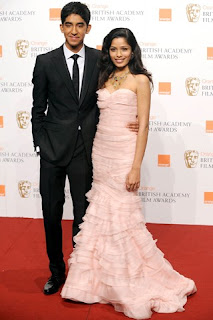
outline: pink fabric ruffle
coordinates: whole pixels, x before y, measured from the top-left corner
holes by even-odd
[[[80,228],[81,230],[75,238],[76,245],[69,259],[69,273],[61,294],[63,298],[90,303],[109,303],[113,305],[116,311],[123,312],[126,316],[136,319],[147,319],[151,317],[153,311],[163,313],[170,313],[184,311],[184,306],[187,300],[187,296],[197,291],[193,280],[186,278],[175,271],[169,262],[164,258],[164,254],[157,248],[156,242],[146,227],[142,211],[140,197],[135,193],[127,192],[125,186],[126,175],[130,170],[134,155],[136,137],[126,127],[127,122],[135,120],[137,107],[136,95],[128,89],[119,90],[112,95],[104,89],[99,91],[99,105],[101,114],[93,149],[93,159],[94,173],[92,189],[86,194],[90,203]]]

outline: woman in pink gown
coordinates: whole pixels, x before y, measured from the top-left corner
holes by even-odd
[[[140,168],[147,142],[150,104],[150,88],[151,76],[144,67],[141,60],[141,52],[134,36],[130,30],[125,28],[118,28],[111,31],[104,39],[102,53],[98,95],[98,106],[100,110],[100,118],[94,142],[92,155],[93,165],[93,181],[92,188],[87,194],[89,205],[80,228],[81,230],[75,238],[76,245],[69,259],[69,273],[61,294],[63,298],[89,303],[108,303],[113,305],[116,311],[120,311],[130,318],[139,319],[149,319],[153,311],[163,313],[170,313],[183,310],[188,296],[197,290],[193,280],[186,278],[175,271],[157,247],[155,242],[146,227],[141,207],[141,199],[137,194],[137,190],[140,184]],[[127,128],[127,124],[134,121],[138,114],[139,130],[137,135]]]

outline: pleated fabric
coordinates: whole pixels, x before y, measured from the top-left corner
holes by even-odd
[[[128,122],[135,122],[137,111],[137,95],[129,89],[119,89],[111,94],[106,88],[98,91],[98,105],[100,109],[100,118],[94,142],[92,155],[93,163],[93,180],[92,189],[86,194],[89,204],[78,234],[75,238],[76,245],[69,259],[69,273],[61,294],[63,298],[89,303],[109,303],[113,305],[116,311],[123,312],[126,316],[136,319],[147,319],[151,317],[153,311],[161,313],[170,313],[184,311],[184,306],[187,301],[187,296],[197,291],[194,281],[179,274],[165,258],[163,254],[156,245],[156,241],[147,229],[142,212],[141,200],[136,192],[128,192],[125,187],[126,177],[131,168],[134,158],[137,135],[126,127]]]

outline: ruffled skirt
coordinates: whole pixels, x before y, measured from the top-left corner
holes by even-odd
[[[130,194],[128,202],[121,201],[123,197],[115,200],[115,195],[112,191],[111,194],[99,186],[97,190],[94,186],[87,196],[90,204],[84,217],[84,222],[80,225],[81,230],[75,238],[76,246],[73,251],[69,260],[69,273],[61,294],[63,298],[89,303],[109,303],[113,305],[116,311],[123,312],[126,316],[136,319],[146,319],[150,318],[153,311],[163,313],[170,313],[178,311],[184,311],[183,307],[187,300],[187,296],[195,292],[196,288],[194,282],[190,279],[184,277],[174,270],[171,265],[164,257],[163,253],[157,248],[156,243],[152,236],[146,228],[141,211],[141,207],[140,198],[135,195]]]
[[[170,263],[165,259],[163,253],[156,247],[156,242],[146,227],[141,206],[141,199],[136,193],[127,191],[125,187],[126,174],[130,171],[131,165],[134,157],[136,136],[132,134],[116,136],[112,134],[101,134],[104,127],[101,122],[94,141],[93,152],[93,172],[94,172],[92,189],[87,194],[89,204],[78,234],[75,238],[76,245],[69,259],[69,273],[61,294],[63,298],[89,303],[108,303],[113,305],[116,311],[123,312],[126,316],[136,319],[147,319],[151,317],[153,311],[161,313],[172,313],[178,311],[183,311],[187,296],[197,291],[193,281],[181,275],[173,269]]]

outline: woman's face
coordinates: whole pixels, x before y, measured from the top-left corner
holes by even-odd
[[[121,68],[121,69],[128,65],[132,55],[132,51],[131,47],[127,42],[125,38],[121,37],[117,38],[114,38],[111,43],[111,45],[109,49],[109,54],[111,59],[113,63],[117,68]]]

